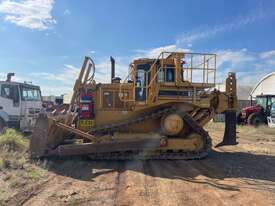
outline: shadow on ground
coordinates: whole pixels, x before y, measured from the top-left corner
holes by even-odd
[[[237,152],[233,153],[225,152],[211,151],[209,155],[206,159],[200,160],[185,161],[183,160],[152,160],[142,161],[138,160],[128,161],[93,161],[83,157],[66,158],[49,160],[48,169],[60,175],[67,176],[81,180],[91,181],[98,176],[116,171],[121,173],[127,170],[131,170],[155,177],[174,179],[181,179],[189,181],[194,181],[197,176],[202,175],[209,178],[222,180],[226,178],[242,178],[271,181],[275,183],[275,156],[259,155],[249,153]]]

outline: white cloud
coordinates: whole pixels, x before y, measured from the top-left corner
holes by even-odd
[[[52,25],[56,24],[56,21],[52,16],[51,12],[53,8],[54,2],[54,0],[22,0],[18,1],[12,0],[5,0],[1,2],[0,7],[0,12],[5,14],[5,20],[11,23],[13,23],[19,26],[24,27],[31,29],[43,30],[51,28]]]
[[[256,57],[248,52],[247,49],[236,50],[232,50],[228,49],[229,50],[219,50],[215,52],[217,55],[217,67],[218,67],[226,63],[230,63],[233,67],[239,64],[246,62],[255,60]]]
[[[157,58],[160,54],[160,53],[165,51],[168,52],[190,52],[190,50],[189,49],[185,49],[177,46],[178,45],[173,44],[172,45],[168,45],[160,47],[154,48],[153,48],[146,50],[141,49],[135,50],[137,53],[137,57],[148,58]]]
[[[93,50],[90,51],[91,54],[95,54],[97,52]]]
[[[262,52],[263,53],[255,53],[251,52],[246,49],[241,49],[239,50],[220,50],[213,53],[217,53],[217,82],[223,82],[228,72],[233,71],[231,72],[236,72],[238,79],[238,85],[253,85],[261,78],[270,72],[274,71],[275,61],[275,55],[274,50]]]
[[[73,88],[69,86],[66,86],[58,84],[43,84],[39,85],[41,89],[42,95],[43,96],[47,96],[54,95],[58,96],[63,94],[68,93],[68,92],[73,90]]]
[[[65,64],[64,67],[63,71],[59,72],[61,73],[54,74],[56,73],[43,72],[31,73],[31,76],[36,77],[47,80],[52,81],[59,81],[60,84],[71,85],[73,84],[79,73],[79,68],[76,67],[72,65],[69,65]]]
[[[260,57],[263,59],[275,58],[275,50],[270,50],[272,51],[262,52],[260,55]]]
[[[245,26],[251,24],[270,15],[272,15],[275,13],[264,13],[262,10],[258,10],[251,15],[244,17],[238,18],[231,22],[220,25],[216,25],[211,27],[206,28],[197,30],[198,31],[189,32],[182,34],[177,40],[177,44],[180,44],[187,45],[196,41],[207,38],[212,37],[220,33],[227,32],[234,30],[236,30]]]

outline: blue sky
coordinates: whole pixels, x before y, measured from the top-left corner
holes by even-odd
[[[94,59],[97,69],[97,81],[109,81],[109,55],[114,56],[117,60],[117,73],[122,76],[126,76],[128,65],[134,57],[153,57],[163,50],[174,51],[180,51],[185,50],[197,52],[209,52],[218,54],[218,81],[222,82],[227,71],[236,71],[240,85],[252,85],[264,75],[275,70],[275,1],[267,0],[242,0],[238,1],[218,0],[203,1],[199,0],[172,0],[168,1],[160,0],[142,0],[136,1],[118,0],[114,1],[100,0],[0,0],[0,78],[4,79],[6,72],[15,72],[17,81],[30,81],[41,86],[44,95],[64,93],[71,89],[85,55],[89,55]]]

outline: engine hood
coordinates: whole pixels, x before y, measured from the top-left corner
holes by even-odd
[[[261,111],[262,109],[263,108],[259,105],[252,105],[254,106],[249,106],[242,109],[242,111],[247,112],[253,111],[253,112],[257,111]]]

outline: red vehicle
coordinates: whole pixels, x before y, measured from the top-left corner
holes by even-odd
[[[238,113],[237,120],[238,124],[248,124],[252,125],[257,126],[261,124],[267,124],[267,116],[270,116],[270,113],[271,105],[274,101],[275,103],[275,95],[258,95],[260,96],[256,96],[256,105],[252,105],[248,107],[243,108],[239,114]]]

